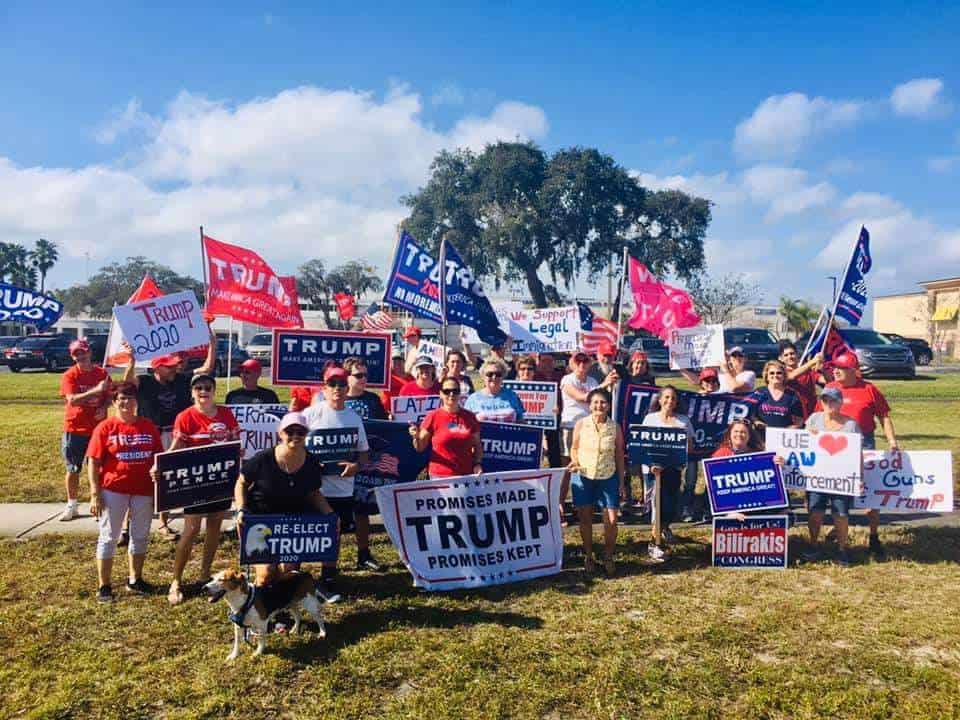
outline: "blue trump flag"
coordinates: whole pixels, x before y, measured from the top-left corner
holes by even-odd
[[[43,331],[57,321],[62,315],[64,309],[62,303],[53,298],[28,289],[23,288],[6,283],[0,281],[0,322],[13,322],[32,325],[36,327],[38,331]]]
[[[483,342],[492,345],[499,345],[506,341],[506,334],[499,328],[499,321],[482,287],[451,244],[445,243],[444,301],[441,305],[441,265],[404,230],[400,237],[384,296],[384,302],[407,309],[419,316],[438,322],[451,324],[464,325],[474,328]]]
[[[366,420],[364,424],[370,450],[367,462],[363,463],[354,479],[354,502],[364,505],[366,510],[373,513],[377,512],[375,491],[377,487],[415,481],[427,465],[431,451],[429,447],[422,452],[416,452],[413,447],[407,423],[375,420]]]
[[[872,267],[869,245],[869,232],[862,226],[853,255],[845,273],[839,294],[836,300],[835,315],[845,319],[853,326],[858,326],[866,307],[868,290],[865,280],[865,276]]]

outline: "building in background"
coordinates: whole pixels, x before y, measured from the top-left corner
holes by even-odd
[[[946,277],[917,283],[925,290],[919,292],[882,296],[874,299],[874,327],[877,331],[896,333],[906,337],[921,338],[927,340],[937,356],[960,359],[960,325],[957,320],[960,313],[960,277]]]

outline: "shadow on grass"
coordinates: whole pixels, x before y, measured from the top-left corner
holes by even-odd
[[[950,440],[955,439],[955,436],[943,434],[897,434],[897,440]]]

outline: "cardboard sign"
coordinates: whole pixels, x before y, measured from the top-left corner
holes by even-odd
[[[415,586],[433,590],[479,587],[523,580],[558,573],[562,567],[563,547],[558,491],[565,470],[559,469],[494,473],[388,486],[375,489],[385,527],[402,560],[411,573]]]
[[[338,517],[335,513],[261,514],[244,513],[240,546],[240,565],[337,561],[339,547],[337,528]]]
[[[774,462],[775,452],[761,452],[706,459],[702,462],[711,509],[713,514],[775,509],[788,507],[789,503],[780,467]]]
[[[503,386],[513,391],[519,398],[524,408],[524,416],[521,424],[534,426],[549,429],[557,429],[558,423],[557,403],[558,395],[558,382],[532,382],[513,380],[503,382]]]
[[[226,404],[233,414],[240,427],[240,440],[243,452],[242,459],[247,460],[259,452],[275,446],[278,441],[277,428],[280,421],[287,412],[287,407],[283,405],[263,404]]]
[[[670,428],[650,427],[638,424],[633,424],[629,426],[626,438],[628,455],[630,464],[639,464],[672,468],[684,468],[687,463],[688,434],[685,428]]]
[[[322,383],[323,373],[329,363],[341,364],[347,357],[359,357],[366,364],[368,376],[367,381],[369,388],[387,389],[389,382],[389,374],[391,350],[391,335],[366,332],[323,330],[289,330],[273,329],[272,379],[273,385],[309,385]]]
[[[686,408],[684,413],[689,418],[694,429],[693,454],[698,457],[708,456],[719,446],[723,435],[732,420],[737,419],[751,420],[755,414],[757,403],[748,396],[718,393],[706,395],[681,390],[678,394],[679,408]],[[630,424],[641,424],[649,411],[653,399],[661,390],[655,386],[619,382],[618,387],[614,416],[620,424],[626,439]]]
[[[431,451],[429,447],[418,454],[413,447],[409,433],[407,423],[372,420],[363,422],[370,450],[367,462],[362,464],[358,473],[354,477],[354,500],[359,503],[371,505],[376,503],[375,488],[393,484],[415,481],[427,465]]]
[[[543,431],[539,428],[516,424],[481,422],[481,441],[483,449],[482,468],[484,472],[501,472],[513,470],[526,470],[539,469],[542,461]]]
[[[511,350],[514,354],[523,354],[547,352],[573,352],[579,349],[577,336],[580,329],[580,319],[578,307],[574,306],[555,308],[540,308],[530,309],[518,308],[514,305],[493,305],[500,325],[512,339]]]
[[[183,508],[232,498],[240,468],[241,442],[233,441],[160,453],[155,456],[159,477],[155,485],[155,510],[159,512],[179,508]]]
[[[417,346],[417,355],[425,355],[432,360],[437,370],[438,378],[441,367],[442,369],[448,349],[446,346],[427,340],[421,338]]]
[[[714,567],[741,569],[785,569],[788,564],[788,517],[783,515],[749,516],[741,521],[734,518],[715,517],[713,523],[712,562]]]
[[[305,440],[305,449],[314,456],[323,464],[325,474],[340,474],[344,468],[338,463],[353,461],[359,439],[359,429],[352,427],[346,428],[325,428],[309,430]]]
[[[767,427],[765,448],[785,458],[786,462],[782,473],[788,490],[801,490],[832,494],[847,495],[856,497],[862,495],[863,483],[861,468],[861,434],[823,431],[814,434],[806,430]]]
[[[429,412],[441,406],[441,397],[437,394],[427,396],[396,396],[391,398],[391,411],[395,421],[399,422],[419,424]],[[466,399],[461,397],[461,405]]]
[[[115,306],[113,311],[124,337],[131,346],[137,361],[143,361],[180,351],[185,351],[200,345],[207,345],[210,341],[209,328],[203,319],[200,306],[193,292],[189,290],[146,300]]]
[[[864,495],[854,499],[854,507],[859,508],[873,508],[885,513],[949,513],[954,511],[954,490],[952,468],[952,453],[948,451],[902,451],[898,452],[865,450],[863,454],[864,482]]]
[[[716,324],[682,328],[674,328],[670,331],[669,340],[669,361],[671,369],[686,369],[699,370],[706,367],[718,367],[723,365],[725,359],[724,346],[723,325]]]

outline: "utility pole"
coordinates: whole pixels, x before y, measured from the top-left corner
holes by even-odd
[[[832,285],[833,289],[832,294],[832,300],[835,305],[837,297],[837,276],[827,276],[827,280],[828,279],[832,280]]]

